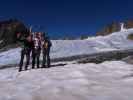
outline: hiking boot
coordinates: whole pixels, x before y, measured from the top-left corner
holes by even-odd
[[[28,66],[25,66],[25,70],[28,70]]]
[[[18,72],[21,72],[23,70],[19,69]]]
[[[22,67],[19,67],[19,70],[17,71],[21,72],[22,71]]]
[[[46,68],[46,66],[44,65],[40,68]]]
[[[37,66],[37,68],[40,68],[40,66]]]
[[[32,69],[35,69],[34,65],[33,67],[32,65]]]

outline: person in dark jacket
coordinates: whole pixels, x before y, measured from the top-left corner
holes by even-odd
[[[34,44],[33,43],[32,39],[32,35],[28,35],[28,36],[23,37],[20,39],[19,40],[22,44],[21,57],[20,63],[19,66],[19,72],[22,71],[23,63],[25,57],[26,55],[26,59],[25,70],[29,69],[28,68],[28,67],[30,60],[30,55]]]
[[[34,43],[34,47],[32,51],[32,69],[36,68],[35,67],[35,63],[37,62],[37,68],[40,68],[40,59],[41,47],[41,43],[42,45],[41,40],[41,33],[37,33],[35,34]]]
[[[50,58],[50,49],[52,45],[52,44],[49,37],[44,37],[44,39],[42,47],[43,57],[42,68],[49,68],[50,66],[50,61],[51,63]],[[45,64],[47,61],[47,66],[45,66]]]

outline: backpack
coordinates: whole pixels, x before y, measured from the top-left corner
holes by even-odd
[[[48,42],[44,42],[43,47],[43,48],[48,49],[49,45]]]

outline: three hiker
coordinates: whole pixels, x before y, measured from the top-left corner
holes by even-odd
[[[22,71],[23,61],[24,63],[24,58],[26,57],[25,71],[26,70],[28,69],[28,66],[30,62],[30,55],[32,58],[32,67],[34,70],[35,66],[36,63],[38,69],[39,67],[40,69],[40,55],[42,50],[43,59],[41,68],[42,67],[43,68],[49,68],[50,66],[50,57],[49,52],[50,54],[50,48],[52,45],[52,44],[49,38],[47,37],[45,37],[45,33],[43,33],[37,32],[39,33],[35,33],[33,38],[33,35],[24,36],[24,37],[19,39],[19,40],[22,44],[21,58],[20,61],[19,68],[19,72]],[[47,67],[45,64],[47,61]],[[20,36],[22,35],[17,35]],[[31,54],[32,52],[32,56]]]

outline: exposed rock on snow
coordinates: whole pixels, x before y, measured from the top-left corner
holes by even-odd
[[[123,59],[121,59],[127,63],[132,64],[133,64],[133,55],[132,57],[131,55]]]
[[[129,50],[122,50],[112,51],[99,53],[90,55],[87,56],[89,57],[85,57],[82,59],[78,60],[78,63],[98,63],[96,64],[101,63],[105,61],[120,60],[129,56],[133,55],[133,49]]]

